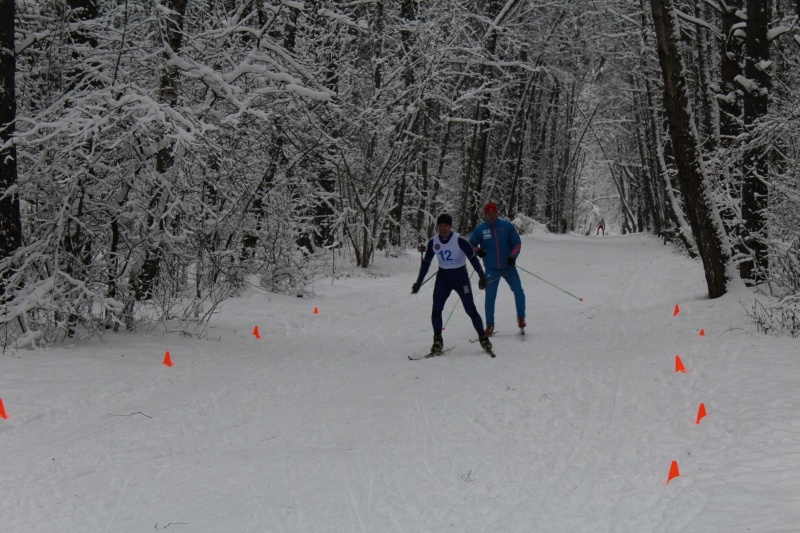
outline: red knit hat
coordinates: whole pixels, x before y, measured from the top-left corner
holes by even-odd
[[[498,208],[496,204],[491,202],[490,202],[485,205],[484,210],[483,210],[485,215],[486,214],[492,211],[497,212],[498,212]]]

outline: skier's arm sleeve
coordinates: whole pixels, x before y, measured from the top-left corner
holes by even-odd
[[[479,275],[479,277],[485,277],[485,274],[478,258],[474,251],[470,242],[463,238],[459,238],[459,245],[460,249],[464,252],[467,257],[475,270]]]
[[[516,258],[519,254],[521,250],[521,238],[515,227],[512,224],[510,234],[510,239],[511,247],[510,256]]]
[[[470,235],[468,240],[470,245],[475,249],[479,247],[480,239],[477,228],[476,227]]]
[[[468,240],[461,236],[459,236],[458,243],[459,248],[461,249],[469,260],[471,260],[476,257],[475,250],[474,252],[473,245]]]
[[[478,255],[473,255],[469,260],[475,270],[478,274],[480,279],[481,278],[485,277],[485,273],[477,256]]]
[[[420,269],[417,280],[418,285],[422,283],[431,265],[433,259],[434,253],[432,245],[432,240],[429,240],[426,249],[424,256],[421,262]]]

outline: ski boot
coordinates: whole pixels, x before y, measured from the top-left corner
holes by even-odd
[[[524,317],[518,317],[518,326],[520,330],[520,333],[524,335],[525,333],[526,322]]]
[[[492,336],[494,332],[494,326],[492,325],[488,326],[487,326],[484,331],[484,335],[488,337]]]
[[[479,341],[482,348],[483,349],[488,353],[493,356],[492,347],[492,345],[487,335],[482,335],[484,336],[479,337]]]
[[[442,352],[443,346],[443,339],[441,335],[434,335],[433,344],[430,350],[430,353],[437,354]]]

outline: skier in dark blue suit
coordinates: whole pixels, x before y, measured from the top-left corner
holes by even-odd
[[[525,315],[525,296],[519,275],[515,267],[516,259],[521,249],[521,238],[511,222],[498,218],[498,210],[496,204],[489,202],[484,208],[485,221],[480,224],[474,229],[469,238],[469,243],[474,247],[476,254],[483,258],[488,282],[485,301],[486,326],[485,335],[492,335],[494,331],[494,318],[495,304],[500,278],[504,278],[514,294],[518,326],[523,333],[526,326]]]
[[[437,220],[437,228],[438,234],[428,241],[417,280],[412,287],[412,295],[417,293],[428,271],[435,254],[439,264],[433,294],[433,305],[431,319],[434,332],[434,341],[430,351],[435,354],[441,352],[443,347],[442,329],[443,325],[442,313],[447,299],[453,290],[458,294],[465,310],[472,320],[473,325],[479,337],[480,344],[485,351],[491,353],[492,345],[484,332],[482,319],[474,304],[469,277],[466,266],[468,259],[479,276],[479,289],[483,290],[486,286],[486,277],[478,259],[468,241],[452,230],[452,216],[443,213]]]

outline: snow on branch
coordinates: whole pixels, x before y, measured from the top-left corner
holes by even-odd
[[[716,27],[705,21],[685,13],[677,8],[674,10],[678,17],[697,26],[704,28],[710,31],[719,38],[723,37],[722,33],[719,28]]]

